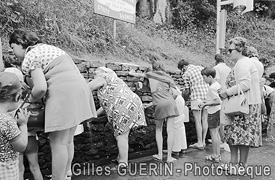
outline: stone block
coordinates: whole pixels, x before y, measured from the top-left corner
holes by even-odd
[[[87,73],[87,69],[88,70],[86,66],[86,63],[79,63],[81,64],[76,64],[76,65],[81,73]]]
[[[118,75],[121,79],[121,76],[125,76],[124,77],[128,76],[129,72],[127,71],[116,71],[117,77]]]
[[[134,64],[130,63],[121,63],[122,69],[124,71],[131,71],[129,70],[133,69],[135,70],[139,68],[139,65]]]
[[[106,63],[106,67],[111,69],[115,71],[121,71],[122,69],[122,65],[118,63]]]
[[[105,63],[100,61],[89,61],[89,67],[95,68],[95,69],[99,67],[103,67],[101,66],[105,67]]]

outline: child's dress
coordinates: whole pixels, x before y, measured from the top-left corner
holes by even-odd
[[[20,134],[21,132],[18,127],[16,121],[13,117],[6,113],[0,113],[0,179],[3,180],[18,180],[19,178],[19,167],[18,163],[19,159],[19,153],[16,151],[14,149],[10,143],[12,141],[17,138]]]

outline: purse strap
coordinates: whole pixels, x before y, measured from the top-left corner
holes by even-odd
[[[22,108],[29,98],[31,94],[31,90],[30,92],[28,92],[24,99],[23,103],[22,103],[18,109]]]
[[[241,87],[240,86],[239,82],[236,76],[235,65],[233,69],[234,71],[234,75],[237,87],[238,91],[238,97],[240,94],[244,94],[244,93]]]

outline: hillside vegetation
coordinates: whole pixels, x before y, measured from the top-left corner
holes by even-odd
[[[45,1],[37,0],[5,0],[0,2],[0,28],[5,54],[8,52],[8,38],[11,32],[17,28],[25,28],[37,32],[44,42],[55,45],[67,51],[72,55],[89,60],[111,61],[128,62],[145,65],[149,63],[149,58],[153,56],[158,58],[163,61],[167,69],[176,69],[176,63],[183,58],[194,64],[201,64],[207,66],[213,65],[213,58],[215,54],[215,35],[216,27],[215,7],[209,3],[207,7],[212,13],[200,23],[194,15],[194,11],[180,11],[184,14],[179,14],[179,21],[175,21],[176,17],[173,17],[174,24],[157,25],[148,19],[137,18],[136,26],[118,21],[117,24],[117,38],[113,39],[113,19],[94,14],[93,11],[93,0],[49,0]],[[236,36],[242,36],[248,39],[251,45],[257,48],[261,57],[266,57],[269,61],[274,62],[275,56],[275,21],[259,15],[255,12],[247,13],[243,16],[236,14],[229,5],[229,14],[227,24],[227,29],[226,40]],[[232,66],[232,61],[228,63]]]

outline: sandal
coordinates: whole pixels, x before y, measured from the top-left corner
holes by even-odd
[[[124,163],[120,163],[114,167],[110,169],[112,172],[120,174],[118,173],[124,173],[128,171],[128,166]]]
[[[212,161],[210,162],[216,163],[220,163],[221,161],[221,156],[219,155],[220,156],[209,155],[205,157],[205,160]]]
[[[194,148],[200,150],[204,150],[205,147],[203,146],[198,146],[198,143],[196,143],[188,146],[191,148]]]
[[[153,160],[155,161],[162,162],[163,161],[162,158],[158,158],[160,157],[156,154],[152,156]]]
[[[172,163],[178,160],[172,157],[172,159],[165,161],[168,163]]]

